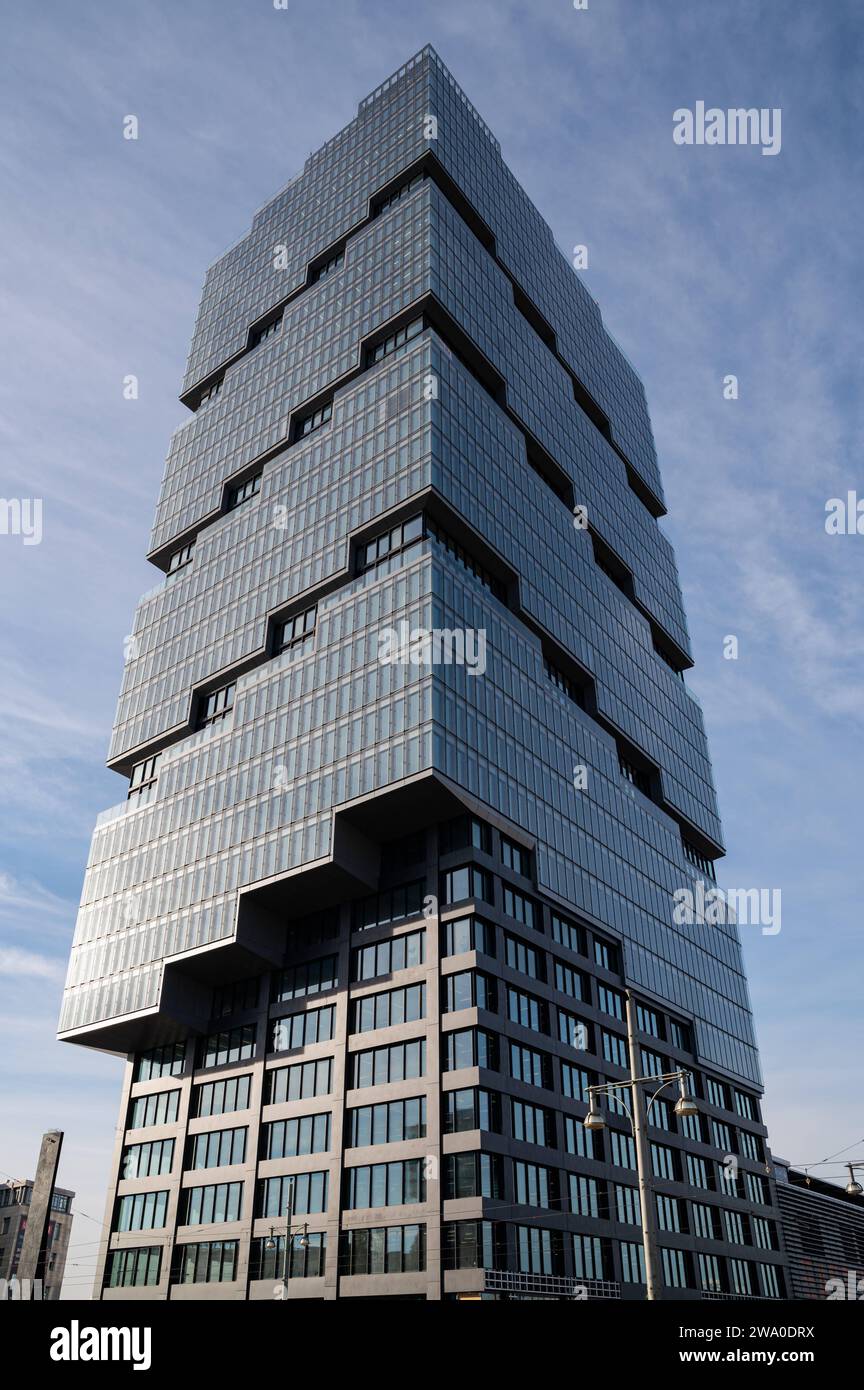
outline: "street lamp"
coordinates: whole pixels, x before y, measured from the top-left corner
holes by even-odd
[[[290,1277],[290,1266],[295,1234],[292,1224],[295,1178],[290,1176],[287,1181],[286,1224],[285,1252],[283,1266],[282,1299],[288,1299],[288,1284]],[[309,1243],[308,1234],[308,1222],[304,1222],[297,1232],[300,1237],[299,1243],[302,1249],[308,1248]],[[274,1227],[271,1226],[269,1236],[265,1242],[265,1249],[270,1250],[277,1250],[277,1241],[274,1235]]]
[[[845,1190],[848,1196],[861,1196],[864,1191],[861,1184],[856,1180],[854,1170],[857,1168],[864,1168],[864,1162],[851,1162],[846,1165],[848,1169],[850,1179]]]
[[[661,1285],[657,1246],[647,1122],[651,1108],[662,1090],[678,1082],[679,1096],[674,1108],[677,1116],[688,1117],[698,1114],[698,1105],[687,1087],[689,1073],[685,1070],[641,1076],[637,1074],[636,1003],[632,991],[627,991],[627,1015],[628,1041],[631,1075],[628,1081],[604,1083],[588,1087],[588,1111],[583,1122],[588,1131],[602,1130],[606,1123],[605,1116],[599,1106],[598,1099],[603,1094],[609,1101],[621,1106],[630,1120],[636,1150],[647,1294],[649,1300],[659,1299]],[[642,1088],[644,1083],[659,1083],[646,1107]],[[617,1093],[630,1092],[631,1106]]]

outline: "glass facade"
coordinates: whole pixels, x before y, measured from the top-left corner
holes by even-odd
[[[625,989],[639,993],[641,1041],[691,1069],[741,1163],[740,1207],[736,1267],[716,1276],[729,1293],[745,1282],[755,1179],[764,1155],[759,1066],[736,927],[676,925],[673,894],[712,869],[723,848],[701,709],[681,676],[692,663],[673,551],[660,526],[663,494],[643,387],[548,228],[503,161],[497,140],[429,47],[384,83],[254,218],[250,232],[207,272],[181,398],[191,413],[172,438],[149,553],[167,578],[139,602],[111,744],[110,765],[133,781],[135,794],[98,818],[62,1005],[61,1037],[130,1054],[124,1114],[167,1130],[135,1141],[135,1164],[182,1152],[190,1169],[219,1167],[219,1182],[195,1199],[169,1188],[161,1225],[185,1219],[182,1253],[161,1262],[161,1281],[254,1288],[251,1271],[275,1268],[261,1223],[304,1215],[317,1255],[298,1264],[332,1298],[398,1275],[410,1296],[442,1297],[444,1274],[476,1269],[639,1286],[642,1264],[630,1220],[613,1240],[612,1165],[629,1165],[627,1135],[615,1130],[599,1153],[577,1132],[587,1084],[630,1065],[622,1020]],[[710,1191],[723,1155],[695,1128],[672,1134],[663,1178],[686,1190],[691,1148]],[[434,643],[383,657],[385,634],[483,635],[483,668]],[[141,1196],[118,1161],[116,1208],[133,1231]],[[663,1252],[671,1287],[695,1280],[696,1263]],[[314,1183],[292,1163],[302,1153],[330,1155]],[[439,1189],[444,1188],[478,1209],[441,1214]],[[564,1212],[566,1232],[536,1224],[534,1209]],[[217,1116],[249,1106],[253,1121],[226,1129]],[[380,1227],[357,1229],[356,1207],[382,1211]],[[188,1222],[231,1226],[192,1241]],[[496,1191],[494,1230],[481,1204]]]

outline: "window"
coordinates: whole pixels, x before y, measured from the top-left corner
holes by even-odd
[[[684,1251],[662,1247],[661,1256],[664,1282],[667,1288],[687,1288],[687,1269]]]
[[[510,933],[504,932],[505,963],[511,968],[534,979],[545,981],[546,977],[545,962],[545,954]]]
[[[268,1103],[279,1103],[329,1094],[332,1086],[332,1058],[327,1058],[276,1069],[269,1072],[268,1095]]]
[[[729,1155],[733,1152],[732,1145],[731,1131],[729,1126],[722,1122],[712,1118],[710,1122],[711,1134],[711,1142],[718,1148],[722,1150],[724,1154]]]
[[[159,1281],[161,1250],[160,1246],[128,1248],[111,1252],[105,1285],[110,1288],[157,1285]]]
[[[513,1078],[534,1086],[546,1089],[552,1089],[552,1068],[550,1055],[510,1040],[510,1067]]]
[[[232,682],[202,698],[199,717],[197,722],[200,729],[217,723],[226,718],[233,708],[236,686],[236,682]]]
[[[728,1263],[729,1267],[732,1292],[739,1295],[750,1296],[753,1292],[750,1269],[748,1262],[738,1259],[730,1259]]]
[[[345,1175],[345,1207],[350,1210],[404,1205],[424,1202],[426,1198],[426,1185],[421,1158],[360,1166],[348,1169]]]
[[[502,1160],[500,1155],[473,1151],[444,1155],[444,1195],[446,1199],[475,1197],[500,1198],[503,1192]]]
[[[590,1002],[590,986],[586,977],[581,971],[572,968],[558,959],[554,959],[555,986],[561,992],[583,1002]]]
[[[553,940],[579,954],[586,955],[586,934],[582,927],[559,916],[553,912],[551,916],[551,929]]]
[[[623,1068],[628,1068],[628,1051],[626,1042],[622,1037],[601,1029],[602,1053],[605,1060]]]
[[[726,1240],[732,1244],[746,1244],[743,1222],[741,1213],[723,1209],[722,1216]]]
[[[213,1224],[239,1220],[241,1216],[243,1189],[243,1182],[233,1182],[187,1188],[181,1194],[181,1211],[180,1224],[196,1225],[201,1224]]]
[[[652,1161],[652,1169],[655,1177],[673,1181],[676,1179],[674,1152],[666,1146],[652,1142],[650,1146]]]
[[[516,1225],[515,1229],[516,1243],[516,1264],[518,1272],[547,1275],[556,1275],[563,1272],[563,1253],[561,1233],[533,1226]]]
[[[680,1204],[678,1199],[660,1194],[656,1194],[656,1200],[659,1230],[677,1233],[682,1231]]]
[[[355,1230],[342,1233],[340,1240],[339,1267],[343,1275],[351,1276],[424,1271],[426,1266],[425,1225],[409,1225]]]
[[[375,218],[381,215],[402,199],[406,197],[418,187],[427,177],[425,172],[413,176],[383,198],[376,200],[372,207],[371,217]]]
[[[699,1275],[699,1286],[703,1291],[716,1292],[722,1292],[722,1285],[719,1262],[717,1256],[700,1252],[697,1256]]]
[[[335,1017],[335,1005],[292,1014],[272,1022],[272,1051],[277,1052],[293,1050],[332,1039]]]
[[[748,1094],[736,1090],[734,1094],[735,1106],[735,1110],[738,1115],[749,1120],[759,1122],[759,1115],[758,1104],[754,1098]]]
[[[214,991],[210,1017],[216,1019],[229,1016],[236,1013],[256,1009],[258,1004],[260,977],[257,976],[234,982]]]
[[[612,1165],[637,1170],[635,1143],[633,1137],[618,1130],[610,1128],[609,1133],[611,1159]]]
[[[594,956],[596,964],[611,972],[618,972],[618,954],[617,947],[595,936],[594,941]]]
[[[211,1034],[202,1040],[199,1047],[199,1066],[204,1068],[234,1063],[252,1057],[255,1051],[256,1029],[255,1024],[246,1024],[234,1029]]]
[[[196,409],[200,409],[214,400],[220,391],[224,378],[220,377],[202,390],[199,395]]]
[[[247,1127],[240,1127],[231,1129],[217,1130],[190,1137],[187,1167],[194,1170],[234,1165],[244,1163],[246,1154]]]
[[[748,1131],[743,1130],[739,1130],[738,1135],[740,1151],[743,1156],[755,1161],[761,1161],[762,1157],[762,1148],[761,1139],[756,1135]]]
[[[531,1030],[545,1033],[549,1032],[548,1005],[543,1001],[521,989],[508,985],[506,990],[507,1004],[507,1016],[509,1021]]]
[[[352,978],[356,981],[365,981],[423,964],[425,959],[425,931],[421,930],[404,934],[368,947],[356,949],[352,952]]]
[[[648,1075],[655,1076],[667,1073],[669,1069],[665,1059],[659,1054],[651,1050],[641,1047],[641,1062],[643,1075]]]
[[[175,1248],[171,1282],[181,1284],[233,1282],[237,1277],[238,1241],[217,1241],[180,1245]]]
[[[168,1191],[131,1194],[119,1199],[114,1229],[119,1232],[156,1229],[165,1226],[167,1217]]]
[[[662,1030],[660,1016],[652,1009],[644,1005],[637,1003],[636,1009],[637,1015],[637,1026],[641,1031],[659,1039],[662,1035]]]
[[[686,1156],[687,1175],[690,1185],[707,1190],[710,1186],[708,1166],[705,1159],[689,1152]]]
[[[489,826],[477,817],[464,815],[440,824],[439,847],[441,855],[459,851],[471,847],[487,854],[491,853],[491,834]]]
[[[365,996],[352,1002],[352,1033],[372,1031],[424,1018],[426,1013],[425,984],[418,984]]]
[[[599,1136],[595,1139],[595,1134],[585,1128],[584,1123],[576,1117],[565,1115],[564,1120],[565,1148],[568,1153],[592,1159],[597,1159],[601,1157]]]
[[[597,1218],[607,1216],[605,1193],[597,1179],[579,1174],[569,1173],[568,1178],[570,1209],[573,1214]]]
[[[558,1192],[557,1172],[552,1168],[519,1160],[513,1162],[515,1200],[518,1205],[538,1207],[547,1209],[557,1204]]]
[[[499,1070],[499,1054],[498,1039],[495,1034],[480,1028],[470,1028],[444,1033],[444,1071],[459,1070],[475,1066],[490,1070]]]
[[[762,1176],[748,1172],[744,1172],[745,1187],[749,1200],[757,1204],[770,1205],[766,1181]]]
[[[424,328],[424,320],[422,315],[367,349],[365,363],[367,367],[374,365],[420,334]]]
[[[411,917],[423,914],[425,886],[424,880],[417,880],[387,891],[370,896],[355,904],[353,915],[353,931],[360,932],[381,926],[395,925]]]
[[[703,1138],[702,1133],[702,1122],[700,1114],[681,1116],[679,1122],[682,1135],[694,1142],[702,1142]]]
[[[199,1085],[194,1088],[192,1114],[198,1117],[204,1117],[232,1112],[249,1108],[250,1098],[251,1077],[248,1075]]]
[[[348,1111],[347,1121],[348,1147],[363,1147],[418,1139],[426,1137],[426,1098],[424,1096],[356,1108]]]
[[[446,905],[474,898],[488,902],[492,901],[491,879],[485,871],[474,866],[468,865],[447,872],[443,877],[443,897]]]
[[[442,1229],[443,1243],[442,1255],[445,1269],[494,1269],[503,1267],[506,1261],[506,1244],[503,1226],[489,1221],[462,1221],[444,1224]]]
[[[620,1020],[624,1020],[625,1014],[624,998],[619,992],[602,984],[598,984],[598,1009]]]
[[[330,1127],[331,1117],[329,1112],[271,1122],[262,1127],[262,1158],[275,1159],[327,1152],[330,1145]]]
[[[316,1171],[258,1180],[256,1199],[256,1215],[260,1218],[272,1217],[284,1219],[290,1204],[292,1216],[297,1215],[319,1214],[326,1211],[328,1194],[328,1171]]]
[[[446,976],[442,982],[444,987],[443,991],[442,1012],[451,1012],[474,1007],[490,1012],[497,1012],[497,983],[494,978],[481,971],[470,970]]]
[[[260,492],[262,478],[262,474],[258,473],[240,483],[229,487],[227,495],[226,510],[230,511],[235,509]]]
[[[708,1076],[704,1078],[705,1097],[711,1104],[723,1109],[729,1109],[729,1101],[727,1089],[724,1084]]]
[[[604,1280],[607,1276],[607,1250],[606,1243],[597,1237],[574,1234],[572,1240],[574,1271],[577,1279]]]
[[[628,1186],[614,1183],[613,1188],[615,1203],[615,1217],[619,1223],[637,1226],[641,1225],[641,1205],[638,1189]]]
[[[716,882],[716,876],[714,863],[704,855],[688,840],[682,836],[682,845],[684,856],[689,863],[701,873]]]
[[[330,421],[332,414],[332,402],[328,402],[315,409],[307,412],[295,418],[292,435],[292,442],[298,442]]]
[[[136,1063],[134,1078],[135,1082],[147,1081],[166,1076],[179,1076],[183,1071],[185,1056],[185,1043],[179,1042],[151,1050],[138,1056]]]
[[[506,914],[522,924],[532,929],[541,930],[539,909],[531,899],[504,884],[503,889],[503,909]]]
[[[512,1134],[515,1139],[535,1145],[554,1148],[556,1144],[556,1134],[555,1113],[543,1107],[513,1098],[511,1102],[512,1114]]]
[[[631,761],[626,754],[619,749],[619,766],[622,776],[632,785],[649,799],[652,795],[651,774],[638,767]]]
[[[702,1239],[712,1240],[718,1238],[718,1233],[715,1216],[716,1208],[700,1203],[692,1202],[690,1206],[692,1222],[692,1234]]]
[[[761,1249],[772,1250],[777,1248],[772,1223],[762,1217],[756,1216],[750,1216],[750,1224],[753,1244]]]
[[[495,954],[495,932],[493,927],[482,919],[472,915],[451,920],[442,924],[442,954],[446,957],[477,951],[494,958]]]
[[[642,1244],[631,1242],[620,1242],[619,1246],[621,1261],[622,1283],[641,1284],[646,1284],[644,1256],[644,1248]]]
[[[427,516],[425,524],[426,534],[454,559],[486,588],[503,604],[507,604],[507,589],[505,584],[488,571],[478,559],[450,536],[446,531],[431,518]]]
[[[291,1244],[289,1279],[322,1277],[325,1272],[327,1237],[326,1232],[305,1232],[305,1245],[295,1238]],[[285,1235],[274,1237],[273,1248],[268,1248],[270,1242],[269,1237],[253,1238],[250,1248],[250,1279],[274,1281],[282,1278],[285,1272]]]
[[[248,350],[253,350],[266,340],[275,336],[281,332],[283,317],[281,311],[277,317],[273,318],[268,322],[250,331]]]
[[[164,1175],[170,1172],[173,1164],[174,1148],[175,1142],[173,1138],[128,1146],[124,1151],[121,1163],[121,1179],[131,1179]]]
[[[135,1129],[176,1122],[178,1117],[180,1090],[174,1089],[134,1099],[131,1104],[128,1128]]]
[[[417,1078],[425,1074],[425,1039],[411,1041],[355,1053],[350,1058],[351,1087],[360,1088]]]
[[[588,1102],[588,1088],[592,1083],[592,1076],[583,1068],[577,1067],[562,1061],[561,1065],[562,1087],[563,1094],[570,1099]]]
[[[161,755],[157,754],[134,765],[130,777],[128,799],[141,796],[156,784],[158,777],[158,767]]]
[[[688,1052],[692,1051],[692,1040],[689,1026],[672,1019],[668,1019],[668,1041],[674,1047],[680,1050]]]
[[[338,955],[333,954],[307,962],[291,966],[282,971],[276,978],[273,998],[275,1002],[287,1002],[336,988],[338,981]]]
[[[782,1277],[777,1267],[773,1265],[760,1263],[756,1266],[759,1272],[763,1295],[767,1298],[782,1298],[781,1281]]]
[[[309,285],[319,282],[340,268],[344,261],[344,250],[339,250],[327,259],[310,270]]]
[[[391,557],[406,550],[424,538],[424,519],[421,513],[383,533],[360,547],[357,558],[358,573],[362,573],[375,567]]]
[[[557,689],[585,711],[587,704],[585,685],[579,683],[563,672],[552,660],[544,655],[544,669],[547,676]]]
[[[530,851],[503,836],[501,836],[501,853],[502,863],[513,872],[523,877],[530,878],[531,864],[531,858]]]
[[[303,642],[314,634],[317,615],[317,606],[313,606],[285,620],[277,625],[275,640],[275,654],[279,654]]]
[[[567,1044],[575,1050],[582,1052],[591,1050],[591,1031],[592,1025],[563,1009],[559,1007],[557,1011],[559,1040]]]

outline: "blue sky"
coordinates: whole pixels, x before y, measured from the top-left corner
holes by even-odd
[[[581,12],[569,0],[396,2],[333,0],[208,0],[10,4],[5,13],[0,152],[3,318],[10,349],[0,384],[1,495],[43,498],[42,544],[0,534],[0,708],[7,733],[0,746],[0,1030],[3,1046],[0,1171],[30,1175],[44,1128],[67,1130],[60,1181],[77,1189],[80,1212],[67,1292],[88,1291],[101,1219],[122,1063],[53,1041],[62,979],[92,824],[97,812],[123,798],[124,784],[103,765],[136,600],[159,577],[143,560],[170,433],[186,413],[176,401],[205,267],[247,230],[253,211],[300,169],[307,154],[354,117],[357,101],[426,42],[432,42],[501,142],[505,156],[565,248],[588,245],[587,284],[646,384],[670,513],[661,524],[676,545],[697,665],[689,680],[705,708],[729,853],[720,877],[729,886],[782,888],[784,925],[778,937],[743,931],[767,1092],[765,1108],[775,1152],[805,1164],[853,1144],[864,1158],[861,1104],[861,762],[864,643],[860,612],[863,536],[826,536],[825,501],[864,485],[861,457],[862,110],[860,10],[855,0],[692,0],[684,7],[638,0],[594,0]],[[771,159],[748,147],[679,147],[672,141],[673,112],[703,99],[709,106],[782,108],[782,152]],[[123,116],[139,116],[139,141],[122,139]],[[126,373],[140,377],[139,400],[122,399]],[[739,377],[739,400],[723,400],[723,376]],[[723,659],[726,635],[739,637],[739,660]]]

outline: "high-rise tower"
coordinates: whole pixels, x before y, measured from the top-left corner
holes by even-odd
[[[682,678],[691,660],[673,552],[660,527],[662,490],[642,385],[544,222],[502,160],[498,143],[432,49],[425,49],[361,103],[355,120],[310,158],[207,275],[181,400],[193,412],[172,438],[149,554],[166,578],[137,607],[109,763],[130,780],[129,800],[102,816],[94,834],[60,1026],[64,1039],[129,1055],[100,1286],[106,1297],[269,1298],[284,1269],[290,1204],[290,1297],[562,1296],[579,1281],[593,1297],[645,1296],[635,1154],[626,1114],[611,1111],[603,1134],[582,1126],[589,1083],[681,1069],[691,1071],[701,1113],[679,1119],[663,1094],[651,1108],[651,1155],[663,1284],[669,1297],[784,1293],[784,1276],[758,1100],[760,1074],[736,928],[674,923],[674,890],[711,877],[722,844],[701,711]],[[637,1003],[628,1041],[626,991]]]

